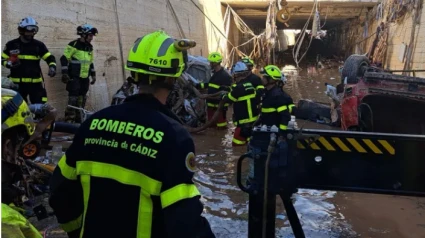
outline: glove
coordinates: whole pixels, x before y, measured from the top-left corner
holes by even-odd
[[[95,84],[96,80],[96,76],[92,76],[92,80],[90,84],[92,85]]]
[[[72,78],[71,80],[68,74],[62,74],[62,78],[61,79],[64,84],[69,83],[67,82],[72,81]]]
[[[21,64],[19,60],[14,61],[16,62],[9,61],[7,62],[6,67],[7,68],[17,68]]]
[[[49,71],[48,74],[50,77],[54,77],[56,75],[56,71],[55,67],[49,67]]]
[[[220,99],[222,99],[229,93],[222,91],[220,95]]]

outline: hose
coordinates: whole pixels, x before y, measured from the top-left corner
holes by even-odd
[[[268,153],[265,165],[265,169],[264,186],[264,194],[263,201],[264,199],[263,206],[263,217],[262,234],[262,238],[266,238],[266,234],[267,216],[267,209],[268,189],[269,165],[271,156],[275,148],[276,139],[276,135],[277,134],[273,133],[270,136],[270,142],[268,148]]]
[[[219,113],[222,109],[224,106],[224,102],[221,102],[224,100],[221,100],[217,109],[210,121],[207,122],[207,123],[200,127],[194,128],[187,126],[183,126],[191,133],[196,133],[205,130],[218,120]],[[212,94],[201,94],[197,88],[192,86],[191,89],[195,95],[199,98],[204,99],[215,99],[218,97],[222,95],[223,91],[220,91],[216,93]],[[179,98],[183,98],[183,95],[179,95]]]
[[[220,98],[220,97],[223,93],[223,91],[219,91],[219,92],[212,94],[203,94],[199,96],[202,99],[215,99]]]
[[[218,107],[210,121],[207,122],[207,123],[200,127],[195,128],[187,127],[186,125],[186,129],[191,133],[196,133],[205,130],[215,123],[216,123],[217,120],[221,110],[223,109],[225,102],[225,100],[221,100],[218,106]]]
[[[54,132],[59,132],[72,134],[76,134],[79,128],[79,125],[65,122],[55,122]]]

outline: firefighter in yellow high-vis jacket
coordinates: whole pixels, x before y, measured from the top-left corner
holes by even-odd
[[[69,43],[65,49],[63,55],[60,59],[62,67],[62,82],[66,84],[66,89],[68,92],[68,105],[76,107],[84,108],[87,100],[87,94],[89,90],[89,85],[96,83],[96,73],[94,67],[94,58],[93,47],[91,42],[98,33],[97,29],[89,24],[85,24],[77,27],[77,34],[80,35],[80,38]],[[81,123],[80,112],[68,107],[65,112],[65,118],[67,121]],[[90,83],[89,76],[92,79]]]

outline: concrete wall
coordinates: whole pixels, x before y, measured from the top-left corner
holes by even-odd
[[[77,26],[88,22],[98,28],[99,34],[93,41],[95,52],[95,66],[97,73],[97,83],[90,88],[88,104],[89,109],[99,110],[109,105],[113,94],[119,89],[123,82],[122,63],[119,40],[121,38],[124,63],[131,46],[135,39],[151,31],[161,29],[176,38],[182,37],[179,33],[176,21],[172,14],[166,0],[70,0],[66,1],[44,0],[3,0],[2,5],[2,46],[8,41],[18,36],[17,29],[17,24],[24,16],[33,16],[39,24],[40,29],[36,38],[44,42],[57,60],[60,69],[59,59],[63,52],[65,46],[71,41],[77,38],[76,31]],[[196,48],[191,49],[191,54],[207,56],[209,50],[217,50],[217,38],[213,36],[215,29],[211,30],[211,24],[190,0],[170,0],[186,37],[194,40],[198,43]],[[60,71],[54,79],[47,76],[47,65],[42,62],[47,90],[50,103],[62,111],[67,103],[67,93],[64,85],[60,80],[61,76]],[[221,7],[218,0],[194,0],[216,25],[222,27],[222,20]],[[7,75],[8,70],[2,67],[2,76]],[[116,13],[118,14],[120,34],[118,34],[118,26],[116,18]],[[116,3],[118,11],[114,10]]]
[[[412,25],[412,17],[413,11],[408,11],[402,18],[397,21],[389,23],[389,34],[387,44],[387,49],[384,63],[384,67],[394,70],[402,70],[406,60],[400,61],[399,56],[402,44],[409,45],[412,31],[415,27],[414,45],[411,69],[425,69],[425,6],[418,11],[421,12],[421,16],[418,20],[419,24]],[[390,0],[384,7],[385,10],[382,18],[376,20],[377,8],[376,7],[368,12],[368,25],[368,37],[363,37],[364,28],[361,24],[365,23],[365,17],[363,17],[359,20],[355,20],[342,25],[337,31],[341,36],[337,42],[348,55],[354,53],[363,54],[367,53],[375,38],[372,34],[376,32],[377,27],[380,22],[386,23],[386,21],[389,11],[389,7]],[[417,72],[416,76],[421,77],[425,77],[425,72]],[[425,5],[423,0],[421,5]]]

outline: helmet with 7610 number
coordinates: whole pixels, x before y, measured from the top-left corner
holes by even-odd
[[[160,76],[173,77],[179,77],[182,73],[185,67],[185,64],[183,51],[193,47],[197,44],[193,41],[185,40],[176,40],[172,38],[163,31],[159,30],[138,38],[135,42],[130,50],[125,68],[126,69],[133,72],[138,73]]]

